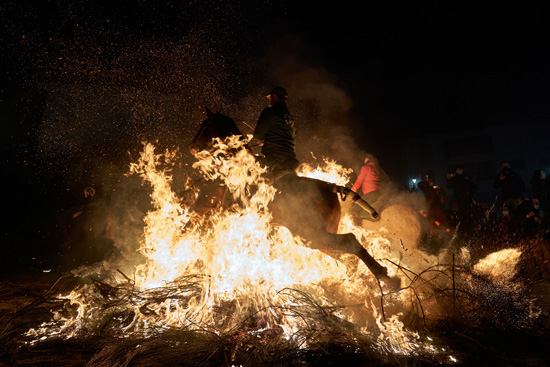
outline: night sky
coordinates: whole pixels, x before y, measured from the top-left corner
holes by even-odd
[[[376,126],[379,118],[390,126],[412,128],[417,131],[451,128],[465,124],[470,125],[543,119],[548,117],[548,61],[545,50],[548,7],[540,2],[509,4],[493,2],[368,2],[357,5],[353,2],[332,3],[287,1],[141,1],[96,2],[90,1],[46,1],[34,6],[31,2],[6,2],[2,5],[3,29],[3,57],[4,69],[2,94],[5,100],[14,87],[26,87],[49,78],[63,78],[51,70],[60,67],[51,61],[71,53],[85,56],[87,47],[92,50],[122,47],[142,41],[160,43],[178,42],[192,32],[202,32],[212,41],[216,39],[218,50],[230,62],[246,57],[262,56],[271,45],[287,35],[300,37],[308,49],[311,65],[323,67],[334,74],[354,99],[354,105],[366,125]]]
[[[549,7],[539,2],[523,2],[514,5],[492,2],[368,2],[357,5],[353,2],[327,3],[302,1],[119,1],[111,3],[82,0],[78,1],[4,2],[0,7],[3,23],[1,36],[2,48],[1,102],[4,109],[49,83],[95,86],[102,90],[129,89],[189,98],[187,105],[173,107],[187,112],[186,118],[199,119],[197,112],[189,107],[206,104],[253,123],[262,105],[250,103],[251,95],[260,96],[275,83],[288,83],[293,97],[308,98],[308,92],[319,110],[331,103],[348,103],[311,90],[297,91],[304,84],[295,76],[305,74],[304,70],[316,70],[317,83],[330,83],[347,94],[352,101],[345,112],[358,147],[384,155],[383,149],[392,149],[406,136],[480,126],[545,120],[549,118],[549,75],[545,33]],[[303,136],[314,136],[327,127],[309,124],[303,104],[295,103],[293,112],[301,118]],[[12,131],[14,121],[2,123],[2,131]],[[318,112],[311,120],[327,118]],[[339,117],[333,121],[328,124],[344,124]],[[181,128],[167,125],[167,131]]]
[[[315,22],[315,27],[329,26],[320,34],[327,35],[327,63],[336,70],[360,81],[359,88],[372,89],[377,101],[376,108],[390,116],[390,121],[397,126],[412,126],[420,131],[436,129],[454,128],[461,125],[474,126],[492,123],[548,118],[548,59],[544,48],[547,26],[548,8],[529,2],[513,4],[490,2],[433,2],[410,2],[406,5],[384,2],[373,2],[362,11],[355,10],[348,18],[344,9],[334,11],[340,19],[348,19],[351,24],[331,33],[330,22]],[[319,40],[318,47],[322,48],[323,41]],[[363,101],[366,96],[357,94]]]
[[[60,199],[46,188],[68,192],[69,181],[82,179],[86,172],[68,174],[78,160],[86,168],[85,152],[92,150],[105,160],[121,158],[105,153],[106,147],[126,152],[125,141],[134,138],[188,139],[182,131],[196,129],[178,121],[200,119],[200,106],[206,104],[233,114],[238,119],[253,121],[264,106],[257,99],[278,82],[288,88],[305,137],[327,142],[334,135],[333,125],[343,124],[339,104],[350,104],[344,112],[357,148],[378,153],[382,158],[395,157],[394,149],[406,136],[487,125],[544,120],[550,118],[547,37],[548,6],[540,2],[449,2],[445,1],[395,2],[222,1],[210,0],[172,1],[118,1],[106,2],[80,1],[4,2],[0,5],[2,61],[0,94],[2,143],[6,175],[15,179],[3,181],[4,190],[44,208]],[[55,94],[69,97],[44,103],[42,91],[53,86],[72,86],[73,90],[55,89]],[[60,128],[62,121],[80,121],[79,125]],[[309,89],[299,90],[303,82],[298,76],[311,83]],[[389,171],[398,161],[385,160]],[[50,181],[63,176],[62,186]],[[337,124],[327,117],[338,113]],[[134,125],[121,124],[131,117]],[[24,215],[29,211],[18,208],[18,213]],[[328,136],[324,141],[320,130]]]

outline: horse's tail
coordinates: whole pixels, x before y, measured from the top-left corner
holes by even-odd
[[[347,187],[334,184],[333,187],[333,191],[339,194],[344,201],[349,194],[352,200],[352,201],[370,214],[373,218],[378,219],[379,215],[375,209],[358,194]]]

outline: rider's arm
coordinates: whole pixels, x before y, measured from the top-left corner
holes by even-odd
[[[360,173],[357,179],[351,189],[352,191],[357,192],[357,191],[362,185],[364,181],[367,176],[368,172],[366,167],[364,166],[363,166],[360,171]]]
[[[263,145],[264,138],[269,129],[271,125],[271,121],[270,114],[267,109],[261,113],[259,118],[254,132],[253,137],[249,143],[249,144],[254,145]]]

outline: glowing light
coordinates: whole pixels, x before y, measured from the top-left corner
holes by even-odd
[[[508,281],[516,275],[517,271],[516,267],[521,255],[521,251],[517,249],[512,248],[498,251],[490,254],[476,264],[475,263],[474,270],[479,273],[486,275],[496,282],[500,283]]]
[[[310,327],[308,319],[296,312],[287,312],[283,310],[306,308],[303,303],[309,299],[324,316],[330,311],[334,317],[354,325],[365,335],[376,334],[379,348],[385,353],[412,355],[421,350],[433,354],[438,353],[431,345],[421,340],[418,334],[407,330],[400,319],[401,313],[390,311],[406,308],[413,297],[410,288],[384,297],[385,315],[378,306],[382,294],[378,283],[361,261],[349,255],[327,254],[309,248],[302,238],[293,237],[286,228],[273,227],[268,206],[275,194],[275,189],[263,179],[264,171],[236,138],[216,142],[212,152],[198,152],[193,167],[209,181],[220,180],[228,190],[228,196],[236,202],[225,210],[212,210],[208,216],[198,218],[177,196],[171,188],[170,168],[176,159],[175,152],[156,153],[153,144],[145,144],[138,161],[130,165],[130,173],[140,176],[152,190],[151,199],[154,209],[146,214],[142,240],[138,250],[146,260],[135,268],[131,281],[118,276],[112,278],[117,290],[128,292],[123,296],[130,302],[115,311],[129,316],[118,322],[117,336],[150,335],[165,329],[207,330],[220,334],[241,328],[244,320],[253,320],[256,326],[250,333],[277,328],[288,341],[297,340],[300,331]],[[74,310],[70,316],[59,314],[51,321],[26,333],[36,341],[53,336],[74,337],[93,330],[102,318],[104,296],[90,283],[64,296]],[[352,233],[375,259],[387,259],[385,265],[390,276],[398,275],[399,268],[393,264],[403,264],[401,246],[394,247],[388,238],[379,233],[356,225],[347,213],[343,213],[339,233]],[[349,182],[351,171],[326,158],[322,164],[315,168],[304,165],[299,170],[300,175],[345,185]],[[307,348],[307,342],[302,340],[299,347]],[[354,307],[334,307],[341,304]]]

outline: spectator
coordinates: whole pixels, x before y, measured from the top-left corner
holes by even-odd
[[[505,205],[502,207],[502,211],[500,219],[498,223],[498,229],[497,233],[498,233],[502,236],[507,236],[510,234],[512,226],[511,221],[512,221],[510,213],[507,207]]]
[[[539,215],[541,215],[540,206],[537,210],[538,203],[538,199],[532,200],[524,197],[524,195],[520,195],[517,206],[515,215],[516,219],[516,230],[530,237],[536,236],[539,232],[542,219]]]
[[[462,218],[461,214],[459,210],[459,206],[457,201],[453,199],[453,200],[450,201],[449,209],[447,215],[447,222],[449,226],[455,228],[462,222]]]
[[[548,211],[549,198],[550,190],[550,182],[545,176],[544,172],[541,170],[535,170],[532,177],[530,182],[533,194],[533,197],[539,201],[541,207],[543,211]]]
[[[524,194],[525,190],[525,185],[521,177],[516,172],[512,170],[508,161],[502,161],[501,171],[496,176],[493,183],[493,187],[496,189],[500,189],[502,202],[508,209],[512,215],[513,215],[520,202],[519,200],[520,196]]]
[[[447,174],[446,186],[453,190],[453,198],[457,202],[459,211],[463,214],[466,214],[470,210],[473,198],[473,195],[477,188],[475,184],[464,172],[464,165],[457,165],[454,173]]]
[[[446,192],[439,186],[435,185],[433,177],[426,175],[426,180],[419,182],[418,187],[424,194],[425,197],[428,214],[432,219],[438,222],[442,225],[447,224],[446,215],[444,210],[445,208]]]
[[[543,209],[541,205],[540,200],[536,198],[533,198],[531,201],[533,205],[535,211],[535,215],[541,219],[544,219],[546,215],[546,213]]]

